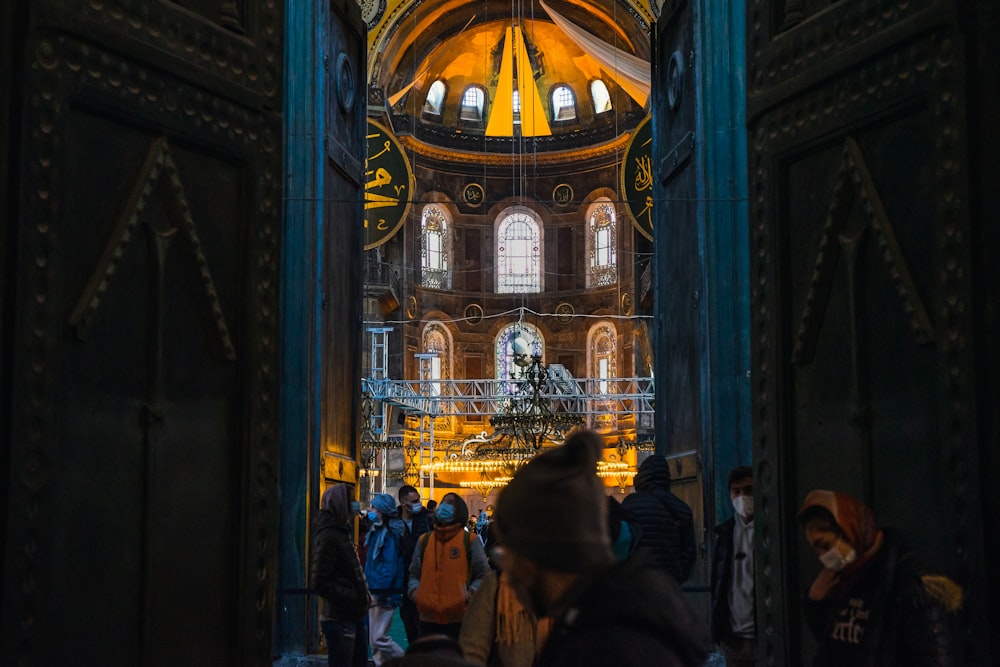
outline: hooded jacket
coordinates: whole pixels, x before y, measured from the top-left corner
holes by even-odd
[[[342,521],[337,521],[332,512],[321,509],[314,518],[310,573],[310,585],[322,598],[321,614],[324,618],[343,621],[359,621],[365,614],[368,607],[368,593],[355,550],[349,525]]]
[[[696,551],[692,511],[686,503],[670,492],[670,476],[668,460],[661,455],[655,454],[650,456],[640,465],[634,481],[636,491],[624,499],[621,506],[631,514],[632,520],[640,529],[639,549],[648,551],[653,558],[656,565],[671,575],[677,583],[682,583],[688,579],[696,558]]]
[[[677,584],[639,553],[605,571],[588,578],[567,594],[543,648],[535,663],[536,667],[577,667],[581,665],[614,665],[618,667],[637,667],[651,665],[662,667],[702,667],[709,653],[710,646],[704,624],[685,599]]]
[[[383,606],[398,606],[404,586],[402,539],[405,531],[405,524],[395,513],[396,506],[394,498],[388,494],[377,494],[371,504],[382,513],[382,522],[372,526],[366,538],[367,553],[364,571],[371,593],[379,599],[379,604]]]

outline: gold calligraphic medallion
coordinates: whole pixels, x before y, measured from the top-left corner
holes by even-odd
[[[414,180],[410,166],[402,147],[390,131],[369,118],[367,129],[367,157],[365,165],[364,218],[364,250],[374,248],[386,242],[401,228],[409,212]]]
[[[552,197],[555,204],[561,207],[569,206],[573,199],[573,190],[571,186],[567,184],[558,184],[553,190]]]
[[[469,183],[463,190],[463,198],[466,204],[472,208],[476,208],[482,205],[485,200],[485,192],[483,186],[477,183]]]
[[[649,240],[653,241],[653,189],[652,150],[652,125],[648,116],[635,130],[627,146],[620,171],[621,177],[621,191],[626,203],[627,212],[637,230]]]

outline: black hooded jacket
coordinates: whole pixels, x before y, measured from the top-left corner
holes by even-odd
[[[313,536],[310,569],[310,586],[323,598],[322,615],[330,620],[357,621],[363,618],[368,608],[368,592],[354,546],[350,527],[346,524],[338,524],[330,510],[319,510],[313,524]]]
[[[641,530],[638,548],[649,552],[657,566],[669,573],[680,584],[688,579],[696,557],[696,551],[692,511],[686,503],[670,492],[670,474],[667,460],[661,455],[652,455],[641,464],[634,481],[636,491],[624,499],[622,507],[631,513],[632,520]]]
[[[549,636],[534,667],[564,667],[595,666],[636,667],[654,665],[661,667],[704,666],[710,647],[704,624],[687,602],[676,583],[640,554],[636,554],[608,570],[585,581],[567,594],[567,605],[556,616]]]

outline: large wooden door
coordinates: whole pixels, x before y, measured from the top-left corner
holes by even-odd
[[[2,62],[12,102],[4,150],[12,185],[4,213],[8,216],[3,332],[4,441],[9,441],[10,475],[2,480],[6,510],[0,662],[5,664],[238,665],[269,664],[277,520],[277,333],[281,186],[282,8],[271,0],[210,0],[113,2],[49,0],[27,3],[12,14]]]
[[[995,156],[985,161],[976,149],[978,129],[985,129],[984,109],[996,113],[996,70],[977,50],[993,38],[996,14],[987,2],[830,2],[769,0],[748,3],[748,87],[754,458],[758,496],[758,631],[768,664],[808,664],[813,644],[801,620],[801,593],[819,568],[794,524],[797,507],[808,490],[819,487],[845,491],[867,500],[882,523],[899,527],[936,569],[957,579],[968,591],[961,664],[996,664],[987,630],[997,602],[987,595],[995,561],[995,516],[983,521],[993,490],[982,486],[996,436],[980,406],[988,405],[997,377],[989,365],[996,269],[988,268],[977,242],[993,238],[984,214],[997,200],[978,186],[979,168],[996,175]]]

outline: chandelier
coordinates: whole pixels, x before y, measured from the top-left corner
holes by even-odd
[[[482,453],[488,453],[507,460],[529,459],[541,451],[546,443],[561,444],[572,430],[582,425],[583,421],[579,414],[553,411],[551,396],[555,393],[550,381],[548,368],[542,364],[540,354],[528,355],[529,345],[523,338],[518,336],[512,342],[515,363],[521,370],[518,378],[512,381],[510,394],[502,400],[498,412],[489,419],[494,431],[477,449]]]
[[[505,487],[513,478],[509,476],[503,476],[492,478],[486,478],[470,481],[460,481],[461,488],[472,488],[478,491],[481,495],[484,503],[486,502],[488,494],[493,490]]]
[[[597,476],[603,478],[612,478],[617,484],[621,493],[624,493],[627,486],[631,485],[636,474],[636,472],[629,463],[623,460],[619,460],[612,454],[608,460],[602,460],[597,462]]]

